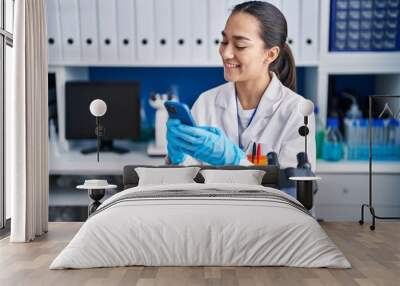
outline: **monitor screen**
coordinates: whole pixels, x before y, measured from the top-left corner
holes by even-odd
[[[106,129],[102,140],[125,139],[137,139],[140,134],[140,86],[138,82],[128,81],[71,81],[66,83],[66,111],[66,139],[87,139],[96,138],[95,130],[96,126],[96,119],[90,112],[89,107],[91,102],[95,99],[102,99],[107,105],[107,110],[104,116],[100,118],[100,123]]]

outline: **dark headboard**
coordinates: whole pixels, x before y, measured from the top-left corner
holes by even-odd
[[[202,165],[196,166],[203,170],[208,169],[233,170],[243,170],[254,169],[267,171],[262,180],[262,186],[280,189],[294,187],[295,185],[293,181],[289,180],[290,177],[295,176],[315,176],[311,171],[306,169],[292,168],[280,169],[278,165],[260,166],[209,166]],[[184,167],[186,166],[179,166],[163,165],[159,166],[139,165],[128,165],[124,167],[123,174],[123,179],[124,189],[131,188],[138,185],[139,177],[134,169],[138,167],[161,168]],[[316,182],[313,182],[312,188],[301,193],[305,195],[298,196],[298,199],[308,210],[312,208],[313,204],[313,193],[315,194],[318,188]],[[204,183],[204,179],[199,171],[194,180],[198,183]]]
[[[235,170],[241,170],[254,169],[267,171],[263,178],[262,183],[263,186],[276,188],[280,189],[282,179],[282,175],[283,175],[278,166],[273,165],[269,166],[210,166],[203,165],[199,166],[202,170],[207,169]],[[125,189],[137,186],[139,179],[137,174],[134,169],[137,167],[166,168],[177,167],[186,167],[184,166],[179,166],[163,165],[159,166],[139,165],[128,165],[124,167],[123,175],[123,179],[124,189]],[[200,173],[198,173],[194,180],[199,183],[203,183],[204,179]]]

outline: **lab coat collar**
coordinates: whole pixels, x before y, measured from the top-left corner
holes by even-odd
[[[255,116],[255,122],[257,118],[263,118],[271,116],[275,111],[278,107],[281,101],[282,97],[282,85],[275,73],[272,72],[272,76],[271,81],[269,85],[262,96],[258,106],[257,112]]]
[[[283,98],[282,89],[282,84],[274,73],[272,73],[272,78],[268,87],[261,98],[257,111],[250,125],[246,128],[242,134],[242,138],[248,138],[242,142],[244,146],[248,145],[250,139],[254,141],[256,137],[257,130],[256,125],[263,126],[266,118],[272,116],[275,111],[279,106]],[[227,82],[216,97],[216,105],[223,109],[225,111],[221,114],[223,126],[225,127],[225,131],[228,137],[238,143],[239,141],[237,111],[236,103],[235,86],[233,82]],[[261,119],[264,121],[257,123]]]
[[[263,118],[271,116],[275,111],[278,107],[281,101],[282,97],[282,85],[275,73],[271,72],[272,76],[271,82],[265,91],[259,103],[255,116],[254,121],[256,121],[256,118]],[[219,106],[232,112],[236,112],[236,105],[235,86],[233,82],[228,82],[225,87],[219,94],[216,99],[216,104]]]
[[[218,95],[216,99],[216,104],[224,109],[231,110],[236,110],[235,93],[235,87],[234,82],[227,82],[224,87]]]

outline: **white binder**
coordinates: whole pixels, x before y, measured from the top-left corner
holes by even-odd
[[[142,63],[154,62],[154,50],[155,46],[154,39],[154,25],[155,21],[154,16],[154,0],[136,0],[136,13],[137,41],[138,61]]]
[[[300,0],[282,0],[282,11],[285,16],[287,22],[288,28],[288,44],[290,47],[296,62],[299,60],[300,34]]]
[[[97,9],[96,0],[79,0],[80,28],[82,61],[88,63],[94,63],[98,61],[98,41],[97,18]]]
[[[117,14],[116,7],[116,0],[97,0],[98,6],[98,16],[99,36],[100,58],[100,62],[116,62],[118,58],[117,45],[117,23],[116,18]]]
[[[192,26],[190,43],[191,45],[191,58],[193,62],[200,63],[207,61],[207,55],[208,39],[207,28],[208,16],[207,12],[208,6],[208,0],[191,0],[191,22]]]
[[[172,14],[172,0],[154,0],[155,18],[155,42],[156,50],[155,48],[156,58],[158,62],[170,62],[172,59],[172,48],[173,44],[172,29],[172,21],[173,23]]]
[[[136,52],[135,29],[135,9],[133,0],[116,0],[117,6],[117,42],[119,61],[124,63],[133,62],[136,60]]]
[[[69,0],[67,1],[59,1],[60,14],[61,24],[62,40],[63,52],[63,57],[64,61],[69,62],[75,62],[80,61],[81,54],[80,53],[81,45],[80,41],[79,22],[79,17],[78,0]]]
[[[173,0],[173,56],[174,60],[183,63],[190,61],[190,38],[191,24],[190,5],[190,1],[186,0]]]
[[[300,55],[301,60],[305,62],[316,62],[318,58],[319,34],[319,0],[301,0],[301,19],[302,27],[300,39],[301,40]]]
[[[223,1],[208,0],[209,30],[209,37],[208,35],[209,43],[209,59],[210,63],[218,65],[222,65],[221,62],[221,58],[219,54],[219,48],[222,37],[221,33],[224,28],[226,20],[226,5]]]
[[[62,60],[62,52],[61,33],[60,24],[59,9],[59,5],[58,0],[47,0],[47,24],[48,46],[48,56],[50,64]]]

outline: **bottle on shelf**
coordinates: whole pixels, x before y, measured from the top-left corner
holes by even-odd
[[[342,92],[342,96],[350,99],[352,103],[348,111],[346,111],[344,121],[344,137],[346,141],[345,156],[343,157],[349,160],[358,160],[358,151],[359,139],[356,134],[359,128],[359,120],[362,116],[362,113],[357,103],[355,96],[346,92]]]
[[[359,132],[360,126],[359,128],[360,122],[358,119],[345,119],[344,121],[345,129],[344,127],[346,144],[347,145],[346,154],[345,158],[348,160],[357,160],[358,156],[358,147],[360,143]]]
[[[322,157],[323,146],[324,142],[325,134],[325,130],[324,126],[320,117],[319,110],[318,106],[315,106],[314,111],[315,115],[316,127],[316,133],[315,131],[316,137],[316,155],[317,159],[321,159]]]
[[[351,106],[350,106],[349,110],[347,110],[345,114],[345,118],[350,119],[360,119],[362,116],[362,112],[359,107],[355,96],[349,93],[345,92],[343,92],[342,95],[347,98],[349,98],[352,102]]]
[[[386,144],[385,139],[384,120],[382,119],[372,119],[372,125],[371,123],[372,133],[372,149],[373,159],[377,160],[381,160],[384,159],[385,149],[387,145]]]
[[[400,127],[399,121],[393,118],[387,121],[386,144],[386,149],[387,149],[385,154],[387,159],[390,160],[400,160]]]
[[[369,124],[369,120],[367,119],[361,119],[360,122],[360,142],[358,147],[359,151],[359,155],[358,160],[368,160],[369,156],[369,132],[368,128]]]
[[[396,160],[400,160],[400,123],[398,119],[397,122],[395,134],[395,148]]]
[[[327,125],[327,130],[324,142],[323,149],[323,159],[329,161],[340,161],[343,157],[343,138],[339,130],[339,122],[337,118],[328,118]]]

